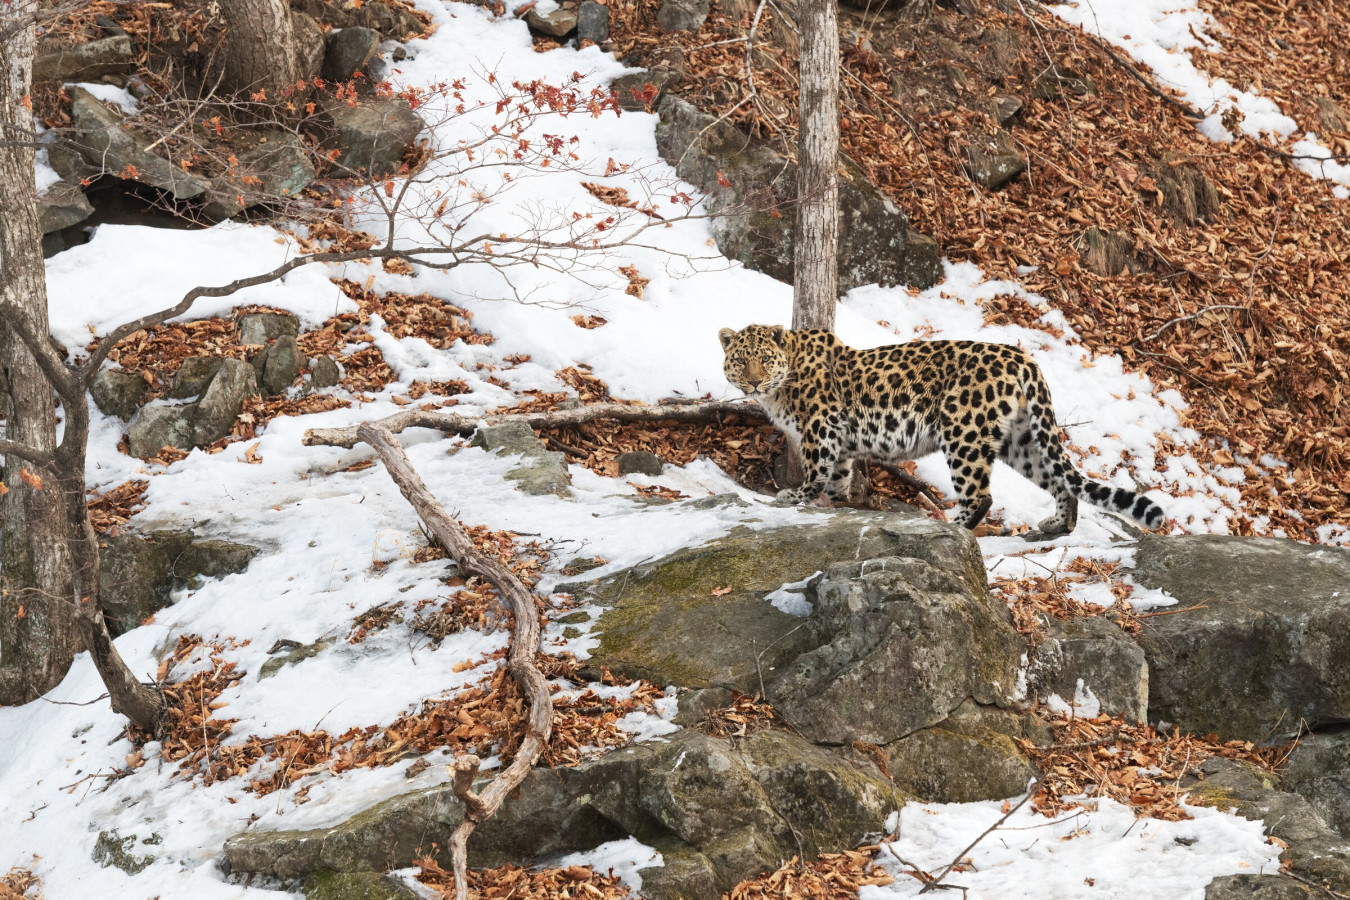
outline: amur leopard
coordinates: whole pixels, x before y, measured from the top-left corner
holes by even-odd
[[[1064,452],[1044,376],[1028,354],[1016,347],[975,341],[932,340],[855,350],[824,330],[789,330],[779,326],[751,325],[740,331],[721,329],[719,336],[725,352],[724,370],[729,381],[764,406],[772,422],[801,448],[806,477],[802,487],[779,492],[778,501],[794,505],[809,502],[823,494],[839,502],[848,496],[853,459],[872,459],[894,463],[943,450],[960,503],[955,522],[973,530],[991,507],[990,480],[994,462],[1000,459],[1050,493],[1056,500],[1056,514],[1038,524],[1044,534],[1066,533],[1075,529],[1079,500],[1119,512],[1151,528],[1163,523],[1163,509],[1143,495],[1091,481],[1076,470]]]

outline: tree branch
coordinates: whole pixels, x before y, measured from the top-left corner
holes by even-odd
[[[708,401],[679,401],[653,406],[634,406],[617,403],[598,403],[574,409],[477,417],[435,411],[405,410],[377,422],[340,428],[308,429],[302,442],[307,446],[326,445],[350,448],[365,440],[360,431],[371,425],[396,433],[416,426],[464,436],[469,435],[481,427],[522,421],[535,429],[576,425],[600,419],[609,419],[625,422],[663,421],[708,422],[725,415],[735,415],[767,421],[767,415],[762,407],[745,402],[712,400]]]
[[[393,433],[381,424],[365,423],[357,431],[358,438],[373,447],[380,456],[390,476],[434,536],[464,572],[492,583],[514,613],[513,633],[507,667],[530,705],[525,734],[512,764],[498,775],[480,796],[471,789],[479,760],[473,756],[460,757],[453,765],[454,791],[465,804],[464,818],[451,837],[451,848],[458,900],[467,900],[467,841],[477,824],[492,816],[506,798],[523,781],[547,747],[551,735],[554,713],[547,682],[535,663],[541,634],[535,596],[508,567],[478,551],[461,524],[449,516],[422,481]]]
[[[40,467],[50,466],[54,460],[54,455],[49,452],[39,451],[17,442],[5,439],[0,439],[0,455],[17,457]]]

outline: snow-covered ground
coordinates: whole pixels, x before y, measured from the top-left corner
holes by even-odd
[[[502,301],[503,283],[485,266],[397,275],[363,264],[298,269],[276,284],[197,304],[193,318],[259,303],[293,311],[307,328],[354,307],[329,278],[371,279],[374,289],[432,293],[473,311],[475,326],[496,335],[497,343],[436,349],[418,338],[396,339],[375,322],[371,333],[398,379],[368,402],[308,417],[276,419],[263,431],[252,466],[231,448],[214,455],[198,451],[164,469],[118,454],[122,423],[94,415],[89,484],[104,488],[134,478],[150,481],[138,528],[195,527],[204,536],[245,541],[264,550],[243,573],[208,582],[117,642],[134,671],[150,676],[181,634],[235,639],[224,655],[249,673],[221,697],[240,721],[228,743],[259,734],[386,723],[423,699],[448,695],[481,677],[455,665],[503,646],[504,635],[463,632],[429,648],[403,624],[354,645],[342,641],[354,616],[377,604],[445,595],[433,568],[408,559],[423,543],[416,517],[380,467],[342,471],[372,452],[301,445],[304,430],[383,417],[414,380],[464,379],[471,387],[455,411],[472,413],[512,403],[524,389],[564,390],[552,373],[585,362],[616,396],[653,402],[668,396],[736,396],[722,375],[718,328],[790,321],[791,287],[716,257],[707,222],[687,221],[653,233],[660,249],[631,248],[604,261],[603,286],[525,268],[515,285],[546,303]],[[265,898],[274,892],[224,882],[216,863],[224,839],[240,830],[326,826],[389,794],[445,780],[439,764],[406,781],[402,766],[307,777],[291,789],[257,798],[239,781],[193,784],[146,747],[146,764],[122,780],[105,779],[132,750],[87,658],[81,656],[57,690],[25,706],[0,711],[0,866],[25,865],[43,878],[48,898],[67,898],[96,886],[99,897]],[[1185,447],[1199,437],[1181,425],[1182,398],[1125,369],[1119,357],[1090,355],[1047,301],[964,264],[947,266],[942,284],[921,293],[867,286],[852,291],[839,308],[838,333],[860,348],[931,335],[1021,344],[1042,366],[1082,469],[1117,486],[1142,485],[1186,531],[1224,531],[1238,497],[1186,455],[1153,467],[1160,434]],[[739,524],[763,527],[799,520],[801,512],[767,507],[707,461],[667,469],[656,481],[690,495],[691,501],[653,507],[640,501],[633,484],[573,467],[574,498],[525,496],[502,477],[515,463],[434,433],[404,433],[411,458],[435,494],[464,522],[537,535],[556,546],[556,558],[601,555],[613,570],[721,535]],[[1129,812],[1107,803],[1058,826],[1024,813],[1007,825],[1028,829],[981,846],[978,872],[961,875],[974,897],[1114,895],[1126,876],[1166,879],[1169,897],[1199,897],[1213,875],[1268,870],[1277,864],[1257,825],[1204,809],[1188,823],[1132,822]],[[257,274],[298,251],[272,229],[225,224],[201,232],[104,225],[89,243],[58,255],[48,263],[53,334],[70,348],[130,317],[173,304],[187,287]],[[478,6],[431,3],[438,31],[412,43],[396,77],[422,85],[465,74],[471,60],[503,80],[566,80],[575,71],[601,86],[626,70],[596,48],[534,53],[523,21],[493,19]],[[560,127],[580,138],[578,153],[601,164],[612,158],[658,178],[673,178],[656,153],[652,114],[573,116]],[[906,808],[897,853],[926,867],[944,861],[997,817],[997,804]],[[503,228],[521,209],[593,203],[573,172],[519,180],[483,216]],[[1053,509],[1050,497],[1004,467],[994,479],[995,513],[1008,523],[1036,523]],[[1077,531],[1039,549],[1119,560],[1119,525],[1086,507]],[[115,829],[154,861],[136,876],[97,866],[90,857],[99,832]],[[1019,296],[1063,337],[1035,328],[985,326],[980,301],[998,295]],[[268,648],[280,637],[306,643],[335,636],[332,648],[265,681],[257,677]],[[986,538],[983,543],[995,574],[1017,575],[1018,538]],[[651,279],[643,300],[625,294],[615,269],[630,264]],[[531,361],[495,373],[510,389],[488,383],[478,365],[528,353]],[[692,500],[722,492],[739,492],[752,506],[693,507]],[[919,461],[919,475],[949,490],[945,462],[937,456]],[[625,843],[596,858],[646,862],[651,852]],[[584,655],[591,638],[565,640],[555,626],[545,644]],[[609,321],[594,330],[572,324],[578,309]],[[863,897],[906,896],[905,879]],[[423,191],[456,190],[449,171]],[[463,136],[449,129],[430,136],[442,148]],[[660,725],[635,721],[633,728],[652,738]],[[309,787],[306,803],[296,803],[295,787]],[[1152,41],[1177,23],[1162,19]]]

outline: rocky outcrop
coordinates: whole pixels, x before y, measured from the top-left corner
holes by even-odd
[[[966,172],[972,180],[984,187],[993,190],[1003,187],[1026,168],[1026,162],[1011,135],[1006,131],[999,129],[991,133],[977,134],[972,136],[966,147]]]
[[[1112,621],[1104,617],[1093,616],[1065,620],[1051,620],[1047,627],[1047,635],[1036,645],[1029,673],[1030,688],[1043,699],[1055,693],[1067,702],[1089,694],[1097,700],[1103,713],[1114,716],[1122,715],[1137,723],[1147,723],[1150,680],[1148,661],[1142,649]]]
[[[1307,799],[1332,828],[1344,837],[1350,838],[1350,729],[1342,726],[1330,731],[1302,736],[1300,745],[1294,750],[1281,774],[1283,785]]]
[[[264,203],[275,202],[296,196],[314,181],[316,175],[310,152],[299,135],[271,128],[264,132],[253,146],[239,152],[230,173],[213,178],[203,214],[210,219],[225,219]]]
[[[100,598],[110,630],[116,635],[137,627],[150,616],[169,605],[172,590],[199,587],[201,580],[244,571],[258,551],[256,547],[220,540],[199,540],[190,532],[160,531],[148,537],[125,533],[105,538],[100,543]]]
[[[366,99],[350,106],[341,101],[326,101],[320,104],[326,128],[324,147],[340,151],[336,163],[344,174],[378,177],[397,171],[417,136],[425,126],[420,117],[401,101],[376,99]]]
[[[51,185],[38,198],[40,217],[40,224],[43,234],[49,234],[80,223],[93,214],[93,206],[76,185],[62,181]]]
[[[86,162],[100,172],[105,172],[161,190],[180,200],[190,200],[204,194],[209,186],[207,182],[186,172],[150,150],[154,140],[124,124],[122,114],[103,103],[83,88],[73,86],[69,89],[75,143]]]
[[[587,849],[630,833],[654,845],[666,856],[666,867],[643,870],[644,896],[657,900],[682,896],[712,896],[794,854],[832,852],[853,847],[863,834],[880,829],[899,797],[880,773],[849,762],[787,731],[763,731],[735,743],[693,731],[678,732],[662,743],[630,746],[568,768],[535,771],[493,818],[479,825],[468,844],[470,866],[490,866]],[[331,829],[303,832],[244,833],[226,842],[224,865],[234,875],[254,873],[292,881],[314,872],[379,872],[409,863],[415,853],[446,845],[463,812],[448,784],[389,799]]]
[[[155,458],[166,446],[186,450],[209,445],[229,434],[247,399],[257,394],[258,390],[253,368],[241,360],[229,358],[223,360],[202,358],[185,375],[181,385],[175,380],[174,393],[183,394],[191,390],[201,390],[200,399],[191,403],[158,402],[142,408],[127,431],[130,455],[144,459]],[[208,378],[197,379],[215,369]]]
[[[297,337],[299,333],[299,323],[295,316],[283,313],[250,313],[238,317],[239,343],[247,345],[266,345],[283,336]]]
[[[716,215],[711,224],[719,250],[730,258],[787,283],[793,282],[793,249],[797,176],[795,165],[765,143],[749,137],[727,121],[718,121],[678,97],[666,97],[660,106],[661,119],[656,132],[658,150],[683,179],[698,186],[705,193],[709,211]],[[935,242],[911,229],[906,216],[859,172],[849,170],[839,184],[839,288],[841,293],[861,284],[904,285],[926,288],[936,283],[940,275],[940,256]]]
[[[1137,639],[1149,662],[1149,718],[1178,724],[1183,731],[1256,741],[1295,732],[1302,722],[1314,728],[1350,720],[1350,585],[1350,550],[1278,540],[1205,535],[1142,538],[1136,551],[1132,577],[1142,585],[1165,590],[1179,601],[1178,612],[1148,619]]]

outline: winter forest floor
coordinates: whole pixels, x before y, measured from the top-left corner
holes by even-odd
[[[417,403],[474,413],[614,398],[650,404],[671,396],[729,396],[715,330],[789,319],[792,288],[718,257],[706,222],[661,230],[658,248],[628,248],[582,280],[526,271],[516,288],[539,288],[546,303],[512,303],[486,266],[446,272],[362,262],[297,270],[283,282],[196,306],[190,320],[125,342],[113,361],[164,383],[188,355],[242,355],[234,310],[278,308],[299,317],[303,352],[341,358],[345,380],[329,390],[257,401],[219,445],[144,463],[125,455],[123,422],[95,413],[88,474],[99,530],[185,528],[263,548],[246,571],[180,591],[174,604],[117,641],[134,670],[167,683],[177,724],[165,742],[143,741],[110,711],[87,657],[44,699],[0,713],[0,870],[0,897],[110,897],[276,898],[274,890],[226,881],[216,864],[224,839],[242,830],[327,826],[393,793],[443,782],[446,752],[474,749],[497,765],[509,759],[521,705],[498,668],[507,638],[484,614],[491,596],[450,572],[369,450],[304,446],[304,431],[380,418]],[[1313,131],[1335,153],[1350,153],[1350,129],[1312,98],[1350,96],[1350,40],[1331,1],[1212,4],[1177,13],[1123,0],[1082,9],[984,5],[973,19],[936,6],[921,24],[846,9],[845,150],[942,248],[945,281],[925,292],[862,286],[840,302],[838,332],[855,347],[937,336],[1022,343],[1045,370],[1076,461],[1096,478],[1149,490],[1181,531],[1277,535],[1330,544],[1350,543],[1350,424],[1343,395],[1350,358],[1346,171],[1280,156],[1311,154],[1285,138]],[[604,574],[731,531],[800,521],[800,513],[762,505],[779,437],[752,421],[715,426],[565,429],[543,435],[568,461],[575,497],[526,496],[504,478],[515,462],[427,431],[402,436],[419,471],[450,511],[548,595],[578,558],[602,562]],[[1280,868],[1260,824],[1187,803],[1174,786],[1193,759],[1219,754],[1277,766],[1281,751],[1135,729],[1079,704],[1061,725],[1063,743],[1131,747],[1138,756],[1104,775],[1065,756],[1046,763],[1055,774],[1007,824],[1020,841],[990,842],[956,871],[975,897],[1079,897],[1088,888],[1197,899],[1213,876]],[[224,282],[281,262],[303,241],[343,240],[344,232],[300,234],[228,223],[195,232],[112,224],[47,262],[54,336],[72,350],[126,318],[168,305],[194,284]],[[792,124],[790,36],[764,24],[755,77],[771,126],[744,92],[744,43],[708,45],[744,35],[747,11],[716,8],[700,33],[657,36],[651,4],[611,3],[618,57],[638,59],[678,41],[689,57],[682,91],[764,135]],[[993,803],[908,805],[894,817],[893,842],[781,870],[739,887],[733,897],[897,897],[923,888],[899,857],[933,872],[1010,808]],[[538,77],[605,85],[626,68],[599,48],[550,47],[513,16],[475,6],[421,2],[434,31],[408,42],[401,83],[423,85],[487,69],[504,82]],[[1113,520],[1086,510],[1077,533],[1031,549],[1013,535],[981,539],[988,566],[1018,617],[1095,614],[1130,595],[1137,614],[1176,602],[1113,577],[1121,531]],[[575,670],[596,639],[557,620],[587,605],[555,596],[543,640],[561,713],[551,763],[673,730],[664,685],[581,683]],[[509,866],[476,875],[485,896],[622,896],[655,852],[631,841],[532,872]],[[989,121],[969,108],[1016,87],[1026,105],[1010,127],[1030,170],[1000,192],[976,188],[962,172],[966,142]],[[655,115],[628,113],[567,121],[604,184],[631,185],[606,159],[669,177],[653,141]],[[1051,511],[1047,495],[1004,469],[995,477],[993,518],[1016,533]],[[509,209],[593,202],[573,173],[522,180],[499,204]],[[1089,227],[1127,236],[1117,275],[1098,274],[1082,248]],[[1144,85],[1102,48],[1154,70],[1181,103],[1212,114],[1200,124]],[[321,648],[303,663],[258,677],[277,640]],[[660,476],[618,475],[619,451],[655,450],[666,463]],[[403,876],[434,897],[448,877],[430,863]],[[916,466],[940,491],[951,487],[940,458]],[[974,33],[1000,32],[995,51],[963,51]],[[699,498],[734,492],[750,506],[698,507]],[[367,204],[347,224],[374,228],[379,216]],[[1232,114],[1219,77],[1243,92]],[[624,266],[649,279],[636,297]],[[908,494],[881,478],[881,497]],[[134,872],[96,862],[127,858]],[[1104,797],[1084,799],[1090,777]]]

